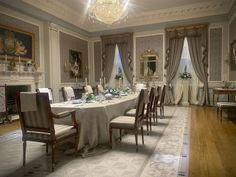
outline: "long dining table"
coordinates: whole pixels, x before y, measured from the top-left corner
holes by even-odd
[[[133,94],[131,95],[123,96],[118,98],[114,98],[110,100],[105,100],[101,102],[96,102],[80,104],[75,100],[64,102],[51,104],[52,112],[57,113],[68,110],[76,110],[76,119],[80,126],[80,130],[78,150],[82,149],[82,148],[86,147],[86,149],[90,149],[95,147],[99,144],[109,144],[109,123],[114,117],[122,115],[129,109],[134,108],[136,101],[137,95]],[[55,123],[62,124],[71,125],[72,122],[71,119],[65,118],[63,119],[55,120]]]

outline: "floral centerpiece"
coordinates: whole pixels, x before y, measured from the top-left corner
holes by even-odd
[[[187,80],[192,78],[191,73],[187,72],[187,67],[186,65],[183,73],[179,73],[179,77],[184,80]]]
[[[85,94],[86,102],[88,102],[95,101],[95,97],[96,98],[94,94],[92,93],[87,93],[89,94]]]
[[[106,96],[106,94],[112,94],[114,96],[119,96],[120,92],[120,90],[115,88],[106,88],[104,92]]]

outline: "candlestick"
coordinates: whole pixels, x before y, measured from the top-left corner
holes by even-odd
[[[87,87],[87,76],[85,79],[85,84]]]

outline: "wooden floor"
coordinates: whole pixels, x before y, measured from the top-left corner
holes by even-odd
[[[189,177],[236,177],[236,115],[231,116],[232,118],[228,119],[225,115],[223,121],[218,120],[216,115],[216,111],[214,107],[201,107],[193,106],[192,109],[191,130],[190,143],[190,152],[189,173]],[[0,125],[0,135],[20,128],[19,121],[14,121],[12,124]]]
[[[9,132],[19,129],[20,129],[20,124],[19,120],[16,120],[11,123],[7,123],[3,124],[0,125],[0,135],[2,135]]]
[[[232,113],[230,120],[226,115],[222,122],[218,118],[217,120],[216,108],[212,107],[192,107],[191,131],[190,142],[190,154],[189,173],[189,177],[236,177],[236,115]]]

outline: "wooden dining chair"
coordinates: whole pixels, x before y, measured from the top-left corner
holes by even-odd
[[[152,87],[150,92],[149,95],[149,103],[148,101],[147,106],[145,110],[144,111],[144,119],[146,122],[147,130],[148,132],[152,130],[152,112],[154,101],[154,95],[155,89],[156,88]],[[135,116],[136,112],[136,109],[132,109],[128,110],[125,114],[125,115],[130,116]]]
[[[158,87],[154,90],[154,99],[153,103],[154,101],[153,106],[151,109],[151,111],[153,119],[154,124],[157,124],[158,122],[158,115],[157,111],[158,107],[158,103],[160,98],[160,86],[156,86]]]
[[[74,90],[72,87],[68,86],[66,87],[62,87],[62,94],[64,101],[74,100],[75,99],[75,95]]]
[[[104,94],[104,89],[102,85],[100,84],[98,84],[97,87],[97,94]]]
[[[94,93],[93,89],[91,85],[88,85],[84,86],[84,93],[86,93],[90,94]]]
[[[53,103],[53,92],[51,88],[38,88],[37,87],[36,92],[43,93],[48,93],[50,103]]]
[[[135,137],[136,147],[136,151],[138,151],[138,132],[139,128],[141,128],[142,142],[144,145],[143,128],[144,111],[145,105],[148,101],[149,102],[147,90],[142,89],[140,92],[136,108],[136,112],[135,116],[119,116],[115,118],[110,121],[109,129],[110,135],[110,144],[112,148],[112,130],[115,129],[119,129],[120,131],[120,141],[121,139],[121,130],[127,130],[134,131]]]
[[[25,92],[21,92],[16,95],[17,107],[20,118],[21,127],[22,131],[23,151],[23,166],[25,166],[26,156],[26,142],[29,141],[41,142],[46,143],[46,151],[48,155],[48,145],[52,146],[51,147],[51,160],[52,165],[51,166],[53,172],[54,170],[55,162],[55,150],[56,144],[68,139],[74,136],[75,142],[75,152],[77,152],[79,139],[78,140],[79,134],[79,126],[76,121],[75,116],[75,111],[73,110],[69,111],[65,111],[57,114],[54,114],[51,110],[48,94],[46,93]],[[69,116],[71,116],[72,120],[72,125],[64,125],[54,124],[53,118],[58,119],[65,118]]]
[[[165,98],[166,86],[165,84],[162,88],[160,96],[160,100],[158,102],[157,107],[161,108],[160,109],[160,115],[162,119],[164,116],[164,104]]]

